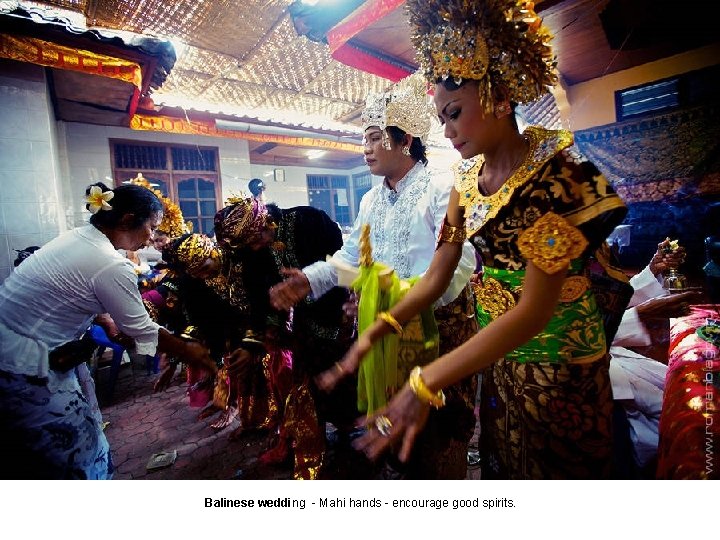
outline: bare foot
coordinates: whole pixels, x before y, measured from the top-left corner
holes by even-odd
[[[198,420],[202,420],[210,417],[217,413],[220,409],[211,402],[201,410],[197,417]]]
[[[223,430],[229,425],[230,425],[235,418],[237,416],[238,412],[236,407],[228,406],[223,412],[220,418],[214,423],[210,427],[217,431]]]

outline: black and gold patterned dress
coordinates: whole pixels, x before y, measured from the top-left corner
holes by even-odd
[[[356,379],[349,377],[329,393],[319,391],[312,378],[328,369],[344,356],[352,342],[353,328],[344,315],[343,304],[348,300],[348,291],[337,286],[319,299],[306,298],[295,306],[292,317],[293,385],[287,400],[281,435],[292,439],[295,459],[294,477],[298,479],[316,479],[320,475],[325,457],[325,422],[331,422],[337,427],[353,426],[359,414],[357,407]],[[259,258],[269,254],[273,258],[275,281],[281,281],[281,268],[302,268],[332,255],[342,246],[342,236],[338,226],[324,211],[310,207],[297,207],[283,210],[271,205],[267,207],[277,227],[274,244],[268,251],[254,252],[254,256]]]
[[[478,175],[483,164],[480,159],[463,161],[456,171],[456,186],[465,214],[466,234],[484,260],[483,281],[476,289],[479,323],[482,328],[514,306],[520,297],[528,259],[548,274],[570,267],[552,318],[542,332],[483,372],[481,408],[481,451],[483,459],[482,478],[603,478],[611,474],[611,427],[612,399],[608,368],[609,362],[601,316],[584,270],[588,259],[625,215],[626,207],[596,167],[574,150],[571,133],[530,127],[524,133],[531,147],[526,159],[496,193],[485,197],[478,189]]]

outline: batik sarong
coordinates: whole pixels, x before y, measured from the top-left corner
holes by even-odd
[[[60,376],[51,371],[47,380],[0,371],[0,431],[3,435],[4,456],[0,463],[0,477],[19,479],[109,479],[113,473],[108,442],[103,432],[100,417],[87,400],[80,387],[74,370]],[[56,384],[58,378],[63,378],[62,384]]]

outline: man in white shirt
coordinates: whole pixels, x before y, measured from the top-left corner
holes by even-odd
[[[652,338],[645,324],[652,319],[664,319],[688,314],[690,301],[697,295],[693,291],[672,295],[661,286],[662,273],[671,266],[676,267],[684,261],[685,251],[681,248],[674,252],[666,252],[670,241],[666,239],[658,245],[658,249],[648,266],[629,280],[635,292],[623,317],[610,349],[611,359],[610,374],[614,400],[622,405],[627,418],[635,463],[641,470],[652,462],[657,453],[658,437],[658,428],[667,368],[665,364],[639,354],[627,348],[652,345]]]
[[[452,184],[452,177],[433,176],[427,171],[424,141],[430,130],[434,109],[429,106],[424,86],[415,79],[401,82],[386,93],[369,96],[362,116],[365,160],[372,174],[383,177],[383,181],[364,195],[352,230],[341,249],[332,258],[341,266],[358,267],[360,258],[359,245],[361,227],[369,223],[373,259],[394,269],[399,278],[404,279],[425,274],[432,259],[445,216]],[[467,445],[474,427],[475,379],[471,377],[448,392],[448,406],[432,413],[407,469],[400,471],[385,470],[391,475],[413,478],[465,478]],[[440,354],[453,349],[476,332],[472,295],[468,295],[468,282],[476,264],[473,248],[465,241],[463,255],[450,285],[435,307],[435,315],[440,332]],[[339,284],[338,265],[327,262],[318,262],[300,270],[288,272],[289,279],[271,289],[271,300],[277,309],[288,309],[307,295],[317,298]]]

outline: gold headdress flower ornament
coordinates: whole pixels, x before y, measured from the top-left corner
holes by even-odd
[[[189,273],[191,273],[202,266],[208,258],[216,258],[220,256],[220,250],[214,241],[209,237],[196,233],[182,236],[169,245],[162,254],[171,266],[180,266]]]
[[[427,82],[420,72],[399,81],[386,92],[382,93],[370,93],[366,99],[366,105],[361,116],[362,127],[363,131],[372,126],[376,126],[380,128],[383,134],[383,145],[385,149],[390,149],[389,139],[386,132],[386,127],[395,126],[425,143],[435,117],[435,111],[427,94]]]
[[[227,200],[227,205],[216,214],[214,220],[214,228],[216,237],[219,244],[224,247],[235,248],[241,248],[247,246],[258,238],[266,228],[274,226],[266,206],[257,199],[250,197],[233,197]]]
[[[103,192],[100,186],[94,185],[89,189],[89,193],[86,196],[87,207],[90,212],[94,214],[101,210],[111,210],[112,206],[108,203],[114,196],[114,192],[110,190]]]
[[[424,74],[432,82],[443,81],[449,78],[458,84],[467,79],[479,81],[479,97],[485,110],[491,111],[496,91],[513,103],[527,103],[535,100],[548,91],[557,81],[555,60],[550,44],[552,36],[534,10],[535,2],[523,0],[407,0],[406,7],[412,28],[411,38]]]
[[[192,232],[191,222],[186,223],[181,210],[177,204],[167,197],[159,190],[155,189],[144,176],[140,171],[136,177],[130,180],[130,183],[144,187],[154,193],[160,200],[163,206],[163,218],[157,228],[157,231],[165,233],[171,238],[176,238],[187,233]]]

